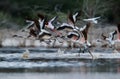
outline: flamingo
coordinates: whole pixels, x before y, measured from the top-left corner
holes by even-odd
[[[79,53],[82,51],[84,53],[85,50],[90,53],[90,54],[92,57],[93,59],[93,56],[89,49],[90,44],[91,45],[87,40],[87,38],[85,42],[85,37],[83,33],[79,31],[71,31],[73,32],[69,32],[67,36],[67,40],[69,40],[73,43],[76,43],[83,46],[83,50],[81,50],[81,47]]]
[[[108,37],[106,36],[102,33],[103,40],[109,41],[108,42],[108,43],[110,47],[114,45],[115,43],[114,39],[114,35],[118,33],[117,32],[116,30],[111,32],[110,32]]]
[[[46,30],[45,29],[45,20],[44,18],[41,22],[40,27],[40,31],[38,35],[38,38],[43,40],[50,39],[52,35],[52,34]]]

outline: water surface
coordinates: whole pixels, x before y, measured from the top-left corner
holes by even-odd
[[[76,60],[74,59],[50,59],[46,57],[46,59],[40,58],[39,57],[42,53],[44,57],[44,54],[48,54],[48,55],[52,53],[52,54],[56,54],[58,48],[42,48],[38,47],[34,48],[27,48],[28,49],[29,49],[31,53],[34,57],[30,59],[23,59],[21,58],[22,54],[25,50],[26,48],[15,48],[8,47],[6,48],[0,48],[0,79],[119,79],[120,77],[120,59],[118,58],[109,59],[103,58],[92,60],[93,59],[88,59],[80,58]],[[77,49],[68,49],[64,52],[67,53],[75,53],[79,51],[79,49],[75,48]],[[98,49],[94,51],[105,53],[112,53],[111,50],[112,49],[104,50],[103,51]]]

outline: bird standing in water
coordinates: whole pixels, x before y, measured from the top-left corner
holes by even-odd
[[[27,49],[23,52],[22,57],[24,59],[30,58],[29,57],[30,51]]]

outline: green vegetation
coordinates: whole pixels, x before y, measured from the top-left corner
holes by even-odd
[[[103,22],[114,23],[116,23],[120,21],[120,0],[0,0],[0,27],[6,26],[8,25],[4,24],[7,22],[13,23],[22,27],[25,23],[25,17],[29,17],[36,18],[36,14],[39,13],[41,13],[45,15],[50,17],[50,18],[56,15],[57,15],[61,16],[58,18],[61,20],[65,20],[65,18],[68,12],[74,12],[80,10],[82,10],[82,17],[86,18],[98,16],[101,16],[103,20]],[[4,23],[1,22],[6,22]]]

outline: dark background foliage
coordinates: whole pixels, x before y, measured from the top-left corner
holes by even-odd
[[[19,25],[25,24],[24,23],[25,17],[30,17],[35,18],[37,13],[41,13],[50,17],[52,17],[56,15],[61,14],[60,16],[64,16],[67,15],[68,12],[74,12],[80,10],[84,11],[83,12],[82,16],[86,18],[98,16],[101,16],[103,20],[103,22],[112,23],[118,23],[120,20],[120,0],[0,0],[0,23],[1,27],[2,25],[1,23],[5,22],[4,21],[8,22],[10,21]]]

